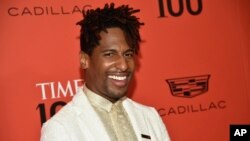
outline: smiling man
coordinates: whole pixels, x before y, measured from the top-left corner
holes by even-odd
[[[88,88],[97,94],[112,102],[116,102],[118,100],[122,97],[126,95],[131,78],[133,75],[135,67],[135,63],[134,59],[135,49],[129,46],[126,40],[123,32],[121,28],[115,27],[107,28],[106,31],[101,31],[99,35],[100,39],[99,43],[93,50],[90,54],[82,52],[81,58],[82,66],[85,70],[86,76],[85,74],[86,86]]]
[[[166,128],[157,112],[154,108],[142,105],[134,101],[126,96],[136,67],[135,58],[139,50],[139,44],[141,41],[139,31],[140,26],[143,25],[133,14],[140,11],[124,5],[115,8],[114,3],[106,4],[103,9],[98,8],[94,10],[89,10],[83,13],[84,19],[78,23],[81,27],[80,41],[81,47],[81,66],[84,71],[85,83],[83,87],[79,89],[77,93],[69,103],[65,106],[55,115],[43,125],[41,139],[41,141],[141,141],[145,140],[158,141],[170,141]]]

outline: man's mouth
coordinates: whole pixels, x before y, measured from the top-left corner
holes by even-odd
[[[113,75],[109,75],[108,78],[120,81],[122,80],[126,80],[127,78],[127,76],[119,76]]]
[[[120,75],[108,75],[108,78],[112,80],[111,81],[113,84],[114,85],[118,87],[123,87],[127,85],[128,81],[128,76],[126,75],[118,76]]]

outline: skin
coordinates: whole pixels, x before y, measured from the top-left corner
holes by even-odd
[[[128,88],[134,73],[135,67],[135,57],[134,59],[135,54],[133,49],[129,46],[125,38],[123,31],[119,28],[108,28],[106,32],[102,31],[100,34],[101,39],[98,46],[94,49],[91,56],[83,52],[81,54],[81,62],[85,70],[85,77],[86,85],[90,90],[114,103],[122,97],[123,97],[127,94]]]

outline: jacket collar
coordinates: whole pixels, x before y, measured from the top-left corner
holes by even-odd
[[[83,87],[79,88],[78,88],[77,92],[74,96],[72,100],[72,104],[78,117],[79,117],[79,120],[83,122],[81,126],[81,127],[87,129],[84,131],[88,131],[93,141],[100,140],[110,140],[110,138],[102,122],[98,115],[93,108],[90,103],[85,93],[84,92]],[[125,109],[128,114],[130,120],[133,128],[137,137],[138,141],[141,141],[142,139],[141,135],[144,134],[149,135],[149,131],[148,130],[146,121],[144,116],[145,116],[141,109],[138,108],[138,105],[135,105],[135,102],[128,98],[126,98],[123,102],[124,109]]]

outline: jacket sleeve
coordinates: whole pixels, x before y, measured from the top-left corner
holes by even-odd
[[[65,128],[59,123],[55,121],[51,121],[49,122],[44,124],[41,131],[41,136],[40,141],[70,141],[69,135],[67,133]]]

